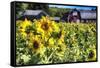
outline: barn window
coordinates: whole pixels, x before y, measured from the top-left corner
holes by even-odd
[[[79,14],[75,11],[74,13],[73,11],[73,16],[75,16]]]

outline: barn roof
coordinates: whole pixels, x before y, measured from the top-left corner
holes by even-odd
[[[81,11],[80,12],[81,18],[84,19],[96,19],[96,11],[88,10],[83,10]]]
[[[53,17],[52,16],[53,20],[58,20],[59,22],[60,18],[61,17]]]
[[[40,14],[41,12],[45,14],[45,15],[49,15],[47,13],[42,10],[25,10],[23,14],[24,15],[34,15],[35,16]]]

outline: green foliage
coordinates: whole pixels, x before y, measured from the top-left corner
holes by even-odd
[[[65,13],[71,10],[67,8],[59,8],[55,7],[51,7],[50,6],[49,11],[50,16],[55,17],[62,17],[64,14]]]
[[[21,17],[21,13],[22,13],[26,10],[42,10],[46,12],[48,14],[53,17],[62,17],[64,14],[65,13],[71,10],[67,8],[61,8],[53,7],[49,7],[49,5],[45,4],[44,5],[40,4],[35,4],[29,3],[31,4],[25,3],[17,3],[16,6],[16,14],[19,19]]]

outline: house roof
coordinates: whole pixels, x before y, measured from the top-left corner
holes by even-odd
[[[41,13],[42,11],[45,15],[49,15],[47,13],[42,10],[25,10],[23,14],[24,15],[34,15],[35,16]]]
[[[80,11],[81,18],[84,19],[96,19],[96,11],[88,10],[82,10],[84,11]]]

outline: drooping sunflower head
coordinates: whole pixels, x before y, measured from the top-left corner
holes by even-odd
[[[59,44],[64,43],[65,32],[66,31],[62,30],[58,33],[58,42]]]
[[[62,28],[58,35],[58,38],[57,42],[58,50],[57,48],[58,53],[56,53],[60,56],[63,56],[65,52],[66,48],[66,46],[64,42],[65,32]]]
[[[40,47],[40,43],[36,40],[34,40],[33,43],[33,47],[34,49],[38,49]]]
[[[66,45],[64,44],[59,44],[58,43],[57,48],[56,52],[57,50],[56,55],[57,55],[61,57],[63,57],[66,49]]]

